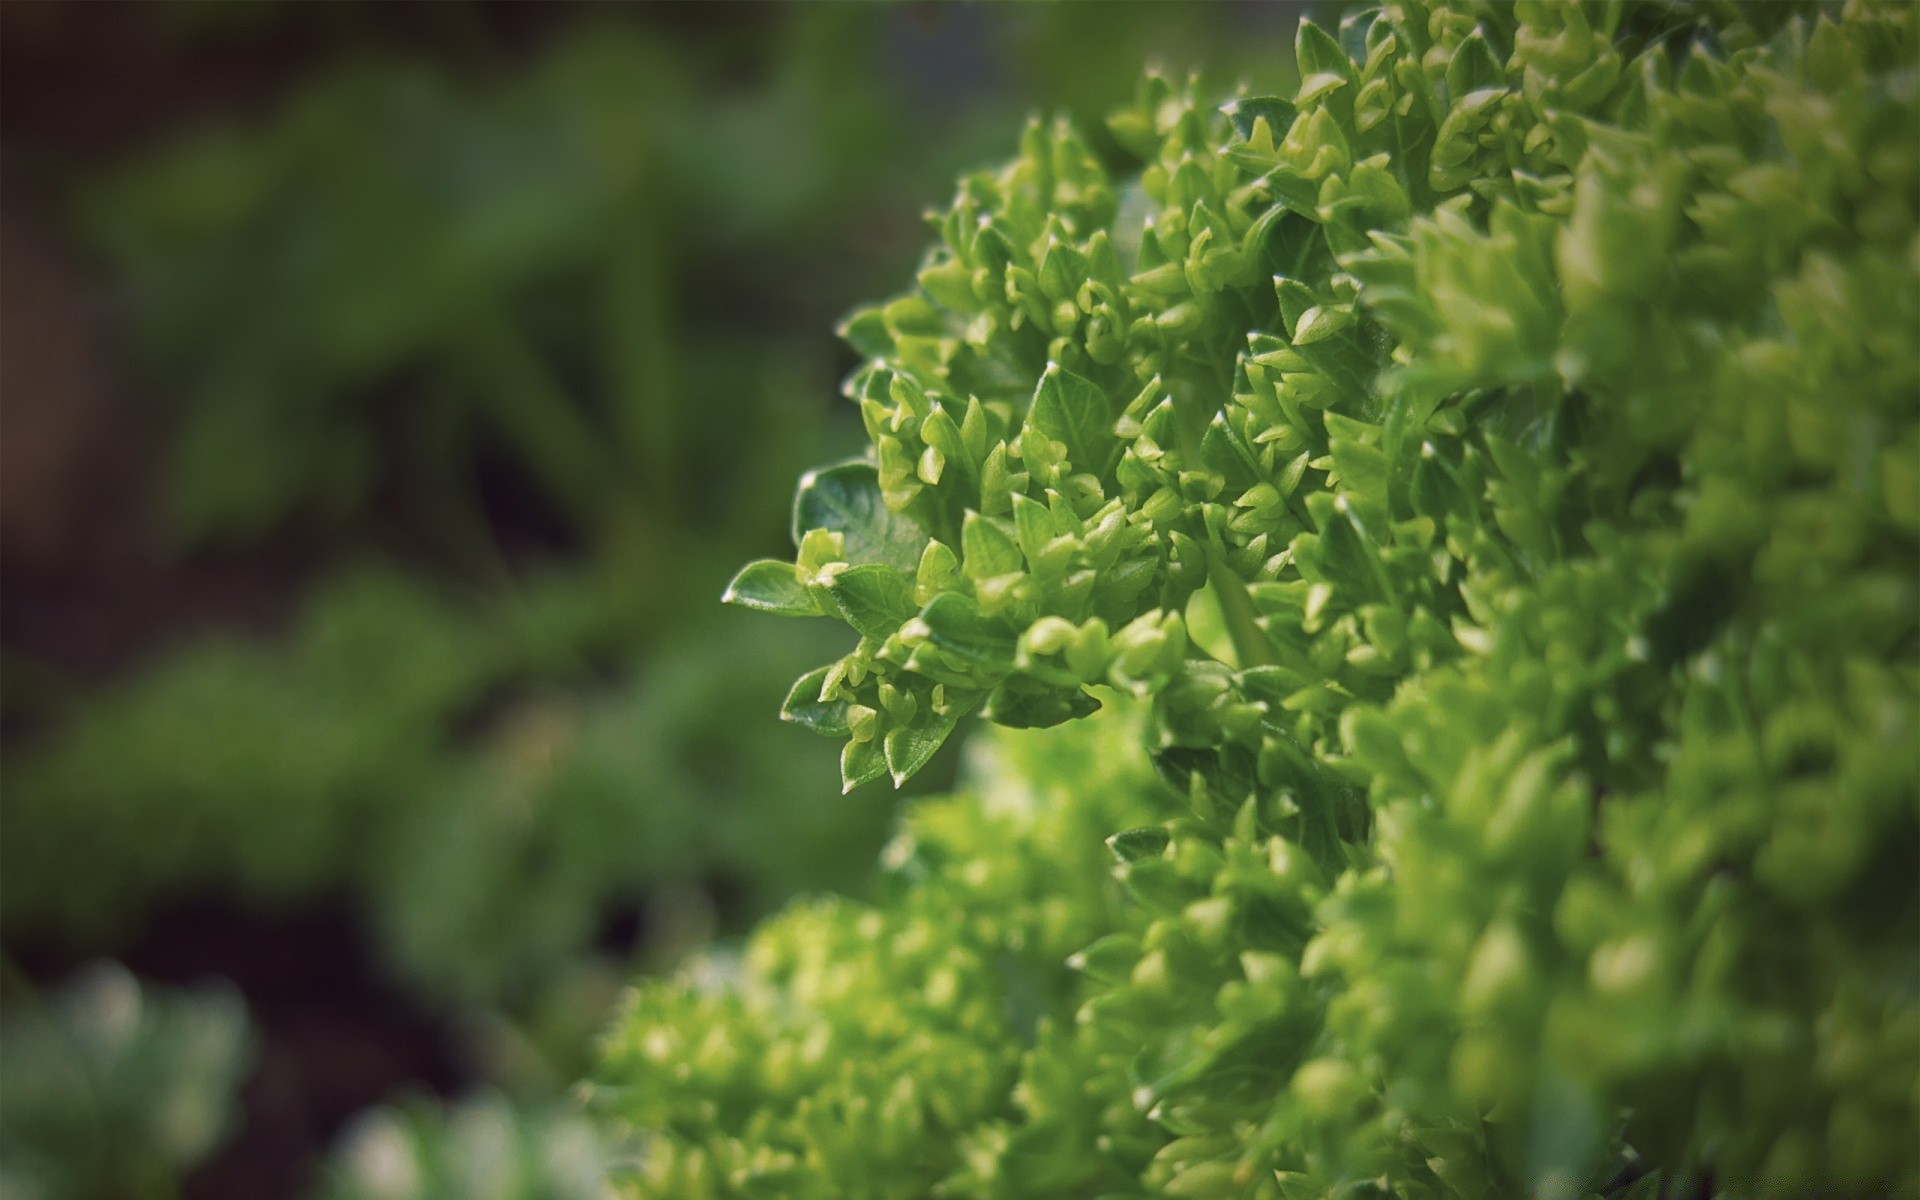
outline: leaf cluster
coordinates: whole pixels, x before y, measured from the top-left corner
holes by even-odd
[[[971,1148],[934,1188],[941,1195],[1438,1196],[1849,1192],[1912,1195],[1920,983],[1916,734],[1920,643],[1920,347],[1920,49],[1910,8],[1862,3],[1806,12],[1681,5],[1403,3],[1300,28],[1298,91],[1210,108],[1154,75],[1110,128],[1144,163],[1134,182],[1111,177],[1068,125],[1033,123],[1007,167],[965,178],[911,293],[850,317],[844,333],[869,361],[847,384],[874,444],[870,458],[809,475],[796,502],[796,561],[748,566],[729,598],[782,615],[838,617],[861,638],[851,655],[800,679],[783,715],[844,740],[843,781],[909,776],[968,711],[1007,726],[1053,726],[1092,713],[1100,685],[1148,699],[1143,746],[1185,813],[1115,840],[1132,908],[1076,958],[1093,984],[1061,1036],[1110,1056],[972,1030],[965,1054],[929,1042],[944,1021],[916,1008],[955,936],[909,894],[873,916],[794,914],[733,986],[643,994],[608,1042],[614,1107],[656,1136],[633,1187],[640,1195],[786,1195],[857,1178],[861,1195],[923,1195],[936,1145]],[[929,957],[900,978],[857,931],[894,922]],[[974,1106],[989,1133],[956,1136],[958,1078],[1010,1078],[1022,1082]],[[857,1072],[893,1061],[902,1095],[881,1099]],[[766,1071],[797,1061],[829,1110]],[[991,881],[1005,856],[983,850],[952,877]],[[739,1065],[726,1049],[746,1027],[771,1040]],[[871,1031],[833,1056],[835,1029],[870,1019]],[[1057,801],[1106,804],[1095,777]]]

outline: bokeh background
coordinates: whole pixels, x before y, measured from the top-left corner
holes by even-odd
[[[832,333],[842,312],[903,287],[958,172],[1008,154],[1028,113],[1067,113],[1121,171],[1127,160],[1099,123],[1155,61],[1216,91],[1276,89],[1290,73],[1295,3],[829,4],[10,2],[0,6],[0,1024],[0,1197],[595,1196],[600,1167],[631,1149],[603,1144],[569,1100],[620,983],[731,938],[797,891],[861,891],[898,799],[883,783],[838,797],[834,747],[774,718],[789,681],[842,651],[832,630],[724,610],[717,597],[739,563],[789,551],[786,505],[800,471],[861,448],[857,413],[837,392],[855,359]]]

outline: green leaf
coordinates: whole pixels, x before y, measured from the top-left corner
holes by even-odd
[[[1255,122],[1262,117],[1266,119],[1273,136],[1276,140],[1284,136],[1293,123],[1297,111],[1291,101],[1278,96],[1260,96],[1256,97],[1242,97],[1223,105],[1221,111],[1227,115],[1237,135],[1244,141],[1253,138]]]
[[[910,572],[915,570],[929,535],[912,518],[890,510],[883,501],[876,468],[871,463],[855,460],[808,472],[801,481],[794,505],[792,534],[796,547],[808,531],[822,528],[843,535],[846,560],[853,565],[882,564]]]
[[[1455,99],[1501,84],[1503,71],[1481,32],[1477,28],[1454,52],[1447,66],[1446,79],[1449,96]]]
[[[1309,684],[1309,679],[1298,672],[1282,666],[1268,664],[1249,667],[1239,672],[1240,685],[1249,697],[1275,704]]]
[[[1046,728],[1091,715],[1101,708],[1100,702],[1086,691],[1034,684],[1030,681],[1015,678],[1003,682],[989,695],[982,715],[997,724],[1018,728]]]
[[[1351,81],[1354,73],[1353,64],[1334,37],[1323,28],[1311,21],[1301,21],[1296,34],[1296,67],[1303,82],[1322,74],[1331,75],[1343,81]]]
[[[1040,267],[1039,282],[1042,289],[1049,297],[1056,299],[1068,299],[1073,297],[1090,272],[1090,265],[1086,255],[1066,242],[1057,242],[1048,249]]]
[[[1039,563],[1045,548],[1057,534],[1052,514],[1047,506],[1017,493],[1012,498],[1012,510],[1016,536],[1020,549],[1031,563]]]
[[[736,575],[723,594],[722,601],[758,611],[787,616],[818,616],[825,615],[812,595],[800,580],[798,571],[792,563],[768,559],[751,562]]]
[[[883,639],[891,635],[916,612],[911,578],[890,566],[871,564],[849,568],[836,575],[826,586],[829,600],[842,618],[864,636]]]
[[[886,735],[884,743],[885,760],[896,787],[903,785],[929,761],[954,730],[959,720],[972,705],[952,705],[945,715],[926,711],[910,726],[894,729]]]
[[[976,512],[968,512],[962,527],[963,567],[969,577],[978,580],[1021,571],[1024,565],[1021,549],[1008,523],[1001,518],[986,517]]]
[[[881,746],[875,741],[849,741],[843,748],[841,762],[843,794],[853,791],[857,787],[878,778],[887,772],[887,766]]]
[[[1282,276],[1274,276],[1274,284],[1280,310],[1289,339],[1293,337],[1298,324],[1303,315],[1317,307],[1319,301],[1312,288],[1300,280]]]
[[[1169,844],[1170,838],[1168,831],[1159,825],[1128,830],[1113,835],[1107,839],[1106,844],[1117,860],[1123,864],[1160,856]]]
[[[1340,489],[1350,496],[1364,519],[1384,528],[1387,519],[1388,467],[1386,456],[1381,446],[1383,431],[1381,427],[1354,420],[1330,411],[1323,415]]]
[[[843,700],[824,701],[820,699],[821,689],[833,666],[821,667],[801,677],[790,690],[781,708],[780,718],[826,736],[841,738],[851,735],[847,714],[848,704]]]
[[[1090,381],[1050,362],[1039,381],[1028,415],[1028,424],[1067,447],[1068,461],[1077,472],[1104,474],[1111,466],[1119,447],[1113,431],[1114,412],[1106,393]]]
[[[1318,184],[1296,172],[1283,167],[1269,173],[1266,180],[1277,202],[1286,210],[1318,221]]]
[[[1099,939],[1068,958],[1068,968],[1081,972],[1089,978],[1103,983],[1114,984],[1124,981],[1140,958],[1142,950],[1139,938],[1127,933],[1113,933]]]
[[[837,333],[865,358],[878,359],[893,349],[893,338],[887,326],[880,306],[869,306],[858,310],[846,317],[838,328]]]
[[[1005,621],[983,617],[973,599],[957,593],[942,593],[922,609],[916,621],[920,632],[939,650],[971,665],[1005,673],[1011,670],[1017,635]]]

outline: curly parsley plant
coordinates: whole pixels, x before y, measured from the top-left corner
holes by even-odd
[[[1906,4],[1396,3],[1298,32],[1299,91],[1212,106],[1152,75],[1110,128],[1141,166],[1113,171],[1066,124],[1031,124],[1010,165],[965,179],[911,292],[851,317],[844,333],[869,361],[850,381],[873,453],[808,475],[796,501],[797,561],[749,565],[728,599],[774,613],[844,620],[859,645],[797,683],[783,715],[844,741],[843,782],[913,775],[966,714],[1050,733],[996,735],[967,789],[909,815],[871,904],[817,901],[764,926],[741,958],[637,991],[607,1038],[596,1092],[603,1112],[647,1137],[624,1187],[642,1197],[1348,1197],[1920,1195],[1920,752],[1920,11]]]

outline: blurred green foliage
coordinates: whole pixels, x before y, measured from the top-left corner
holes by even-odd
[[[561,38],[525,73],[490,87],[419,62],[366,63],[319,79],[266,126],[214,129],[114,173],[86,198],[82,228],[127,282],[141,356],[176,409],[168,484],[170,521],[184,542],[256,537],[297,515],[338,522],[394,490],[457,536],[474,524],[473,472],[484,451],[505,455],[577,539],[649,540],[683,526],[749,533],[817,432],[816,405],[768,393],[787,381],[740,375],[738,366],[779,369],[770,335],[818,332],[769,306],[798,303],[804,313],[856,294],[860,267],[821,251],[869,215],[931,193],[990,122],[938,120],[945,143],[928,144],[905,73],[942,64],[933,29],[902,57],[884,35],[912,29],[913,15],[844,5],[806,5],[761,28],[762,76],[745,90],[717,84],[714,44],[689,55],[633,27],[598,22]],[[975,50],[1013,61],[956,64],[961,73],[1026,63],[1039,101],[1097,110],[1120,95],[1146,53],[1221,41],[1226,21],[1151,4],[1105,10],[1106,32],[1138,55],[1064,54],[1088,23],[1069,9],[981,23],[937,8],[932,19],[1002,41]]]
[[[497,1095],[481,1093],[448,1107],[418,1100],[374,1109],[358,1118],[341,1143],[316,1194],[319,1200],[599,1200],[607,1195],[604,1176],[614,1156],[586,1115],[565,1102],[536,1106],[516,1105]]]
[[[467,612],[420,582],[387,572],[342,577],[316,597],[291,646],[273,649],[236,641],[188,646],[98,707],[50,753],[28,758],[13,775],[5,825],[8,922],[90,944],[117,945],[153,906],[175,896],[233,891],[245,904],[275,907],[344,890],[383,932],[392,963],[426,995],[482,1003],[525,994],[568,957],[591,951],[603,920],[665,888],[698,888],[717,878],[739,882],[742,912],[760,911],[798,885],[856,887],[888,806],[881,792],[830,806],[792,802],[792,772],[807,765],[830,771],[834,753],[795,729],[734,741],[728,734],[739,711],[769,704],[764,671],[797,671],[833,638],[794,639],[727,625],[656,652],[634,686],[600,683],[577,655],[607,638],[612,616],[564,578],[525,593],[505,614]]]
[[[212,1151],[233,1128],[235,1096],[250,1067],[254,1044],[242,1000],[226,987],[182,991],[145,987],[119,965],[101,962],[81,972],[43,1004],[10,995],[8,1018],[0,1030],[0,1195],[8,1200],[168,1200],[177,1194],[177,1177]]]
[[[867,26],[826,12],[806,18],[780,74],[736,108],[691,102],[697,84],[667,47],[618,27],[569,38],[505,85],[483,87],[422,63],[363,64],[319,79],[266,127],[214,130],[116,174],[88,199],[85,228],[128,282],[142,357],[178,410],[168,480],[171,522],[185,542],[256,537],[299,515],[336,520],[359,514],[386,490],[440,519],[451,537],[480,525],[474,475],[483,452],[505,455],[579,541],[661,538],[685,525],[728,531],[732,505],[767,499],[756,490],[779,481],[730,454],[735,423],[800,420],[806,406],[770,403],[761,382],[706,368],[742,335],[687,321],[683,289],[705,292],[707,282],[680,276],[716,253],[817,234],[835,196],[873,178],[883,106],[859,74],[834,87],[819,78],[834,55],[857,53]],[[773,147],[802,170],[770,169],[763,148]],[[769,436],[761,452],[779,455],[792,445]],[[749,169],[760,172],[749,189],[731,183]]]

